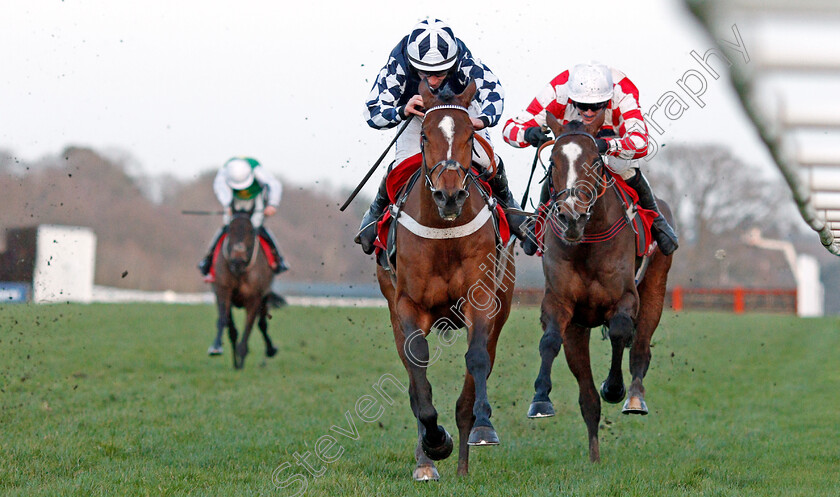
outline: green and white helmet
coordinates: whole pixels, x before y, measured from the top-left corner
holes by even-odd
[[[255,167],[260,165],[258,161],[254,159],[246,157],[236,157],[227,161],[224,166],[225,177],[227,185],[234,190],[242,190],[248,188],[254,182],[255,176],[253,171]]]

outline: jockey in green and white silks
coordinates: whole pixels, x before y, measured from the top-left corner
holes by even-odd
[[[227,227],[234,213],[247,212],[251,214],[252,226],[271,244],[277,264],[273,268],[275,275],[288,269],[273,236],[263,224],[264,218],[275,214],[279,205],[282,193],[282,185],[274,176],[255,159],[248,157],[234,157],[226,162],[216,175],[213,186],[217,199],[225,208],[224,225],[216,234],[208,249],[208,253],[199,263],[199,269],[203,275],[208,275],[211,266],[213,254],[220,237],[227,231]]]

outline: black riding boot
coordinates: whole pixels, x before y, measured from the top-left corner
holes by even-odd
[[[493,195],[504,209],[510,208],[520,210],[521,208],[509,189],[506,175],[504,165],[501,159],[497,157],[498,162],[496,175],[488,181],[490,187]],[[530,219],[527,215],[505,213],[511,233],[520,240],[525,240],[528,223]]]
[[[217,230],[216,234],[213,237],[207,253],[204,258],[201,259],[198,264],[198,268],[203,276],[207,276],[211,268],[213,256],[214,252],[219,240],[223,234],[227,232],[227,226],[223,226]]]
[[[364,254],[372,254],[374,250],[374,244],[377,234],[377,222],[390,203],[387,193],[386,184],[387,174],[382,180],[376,195],[372,202],[368,211],[363,218],[361,224],[360,229],[353,242],[361,244]]]
[[[527,255],[534,255],[539,247],[536,231],[536,221],[529,223],[525,240],[523,240],[522,245],[523,252]],[[549,181],[547,180],[543,182],[540,197],[540,206],[546,203],[549,199],[550,194],[549,189]]]
[[[656,201],[649,184],[642,174],[641,170],[637,169],[634,177],[625,182],[636,191],[639,197],[639,205],[643,208],[655,211],[659,215],[654,219],[652,227],[653,235],[662,253],[667,256],[673,253],[678,247],[678,237],[677,235],[659,210]]]
[[[276,261],[276,265],[273,269],[274,274],[279,274],[288,270],[289,268],[280,252],[275,238],[267,228],[264,225],[259,227],[259,232],[269,243]]]

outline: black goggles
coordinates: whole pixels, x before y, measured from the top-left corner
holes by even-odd
[[[593,103],[587,103],[573,102],[574,106],[579,110],[583,112],[584,111],[598,111],[608,106],[609,101],[603,101],[605,102]]]

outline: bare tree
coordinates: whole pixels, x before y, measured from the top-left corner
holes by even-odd
[[[780,276],[760,267],[754,259],[756,254],[742,243],[741,235],[754,226],[773,236],[783,236],[792,231],[798,231],[795,212],[788,192],[779,178],[756,166],[744,163],[721,146],[676,146],[663,149],[645,169],[656,194],[668,202],[675,214],[681,246],[676,265],[687,269],[672,271],[672,281],[679,284],[697,286],[733,285],[737,284],[756,285],[779,284]]]

